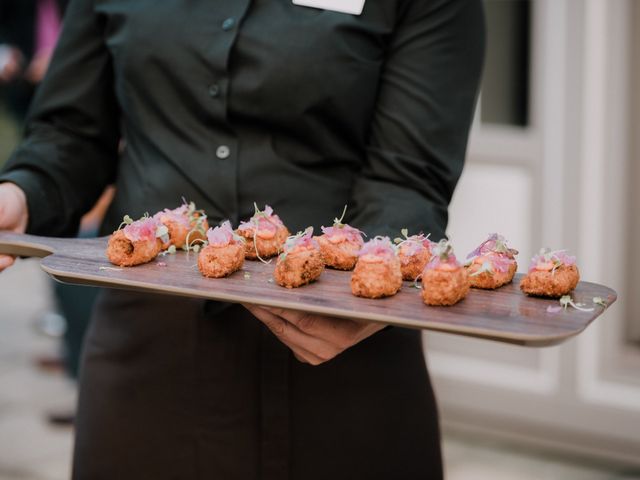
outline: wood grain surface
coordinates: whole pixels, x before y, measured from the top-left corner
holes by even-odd
[[[183,252],[161,256],[151,263],[135,267],[121,268],[111,265],[105,255],[107,238],[85,239],[63,239],[22,235],[0,232],[0,253],[42,257],[42,268],[55,279],[68,283],[137,290],[239,303],[247,303],[286,308],[347,318],[353,318],[411,328],[424,329],[476,337],[529,346],[547,346],[561,343],[582,331],[606,309],[592,303],[593,297],[600,296],[609,306],[617,299],[617,292],[605,286],[588,282],[581,282],[572,294],[573,300],[595,307],[592,312],[584,312],[571,308],[555,313],[547,313],[547,307],[560,305],[557,300],[527,297],[519,291],[520,274],[516,275],[513,283],[494,291],[472,289],[466,299],[451,307],[429,307],[422,303],[420,292],[412,283],[405,282],[400,292],[392,297],[374,300],[354,297],[350,291],[350,273],[326,269],[317,282],[298,289],[285,289],[274,283],[272,277],[275,261],[268,265],[258,262],[246,261],[242,270],[224,279],[203,278],[197,268],[197,254]]]

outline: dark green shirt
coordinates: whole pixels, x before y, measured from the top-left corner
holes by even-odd
[[[309,225],[329,225],[348,203],[348,221],[370,234],[396,234],[401,228],[432,233],[432,239],[443,237],[447,221],[447,207],[463,166],[467,139],[479,83],[484,49],[484,27],[481,0],[368,0],[360,16],[293,5],[290,0],[73,0],[68,7],[59,44],[49,71],[34,101],[24,140],[10,160],[0,180],[15,182],[27,192],[31,233],[51,235],[70,235],[106,185],[115,181],[118,193],[107,217],[105,231],[117,225],[125,213],[135,216],[177,206],[184,196],[206,210],[213,223],[227,217],[235,224],[253,213],[253,203],[272,205],[293,232]],[[119,153],[118,144],[121,137],[126,147]]]

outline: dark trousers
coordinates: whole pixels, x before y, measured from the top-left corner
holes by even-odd
[[[191,299],[126,292],[106,291],[101,296],[86,341],[82,369],[74,465],[74,479],[290,479],[294,480],[337,479],[442,479],[442,468],[436,404],[423,359],[419,332],[396,328],[387,329],[358,344],[330,362],[317,367],[302,364],[244,308]]]

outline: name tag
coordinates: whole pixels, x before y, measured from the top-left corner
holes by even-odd
[[[292,0],[294,5],[304,6],[309,7],[328,10],[350,14],[356,15],[360,15],[364,9],[365,0]]]

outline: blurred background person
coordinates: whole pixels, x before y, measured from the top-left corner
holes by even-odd
[[[4,94],[3,96],[11,112],[19,122],[23,122],[35,89],[45,74],[60,31],[62,15],[67,4],[67,0],[0,0],[0,83]]]
[[[25,119],[34,93],[45,75],[59,35],[67,0],[0,0],[0,88],[3,100],[14,121],[21,127]],[[63,369],[72,379],[77,380],[81,347],[92,307],[98,290],[52,282],[58,313],[50,312],[41,321],[42,327],[47,334],[56,333],[60,322],[63,333],[62,357],[37,357],[36,362],[40,368],[54,371]],[[82,220],[77,236],[86,237],[94,236],[112,197],[112,190],[108,189],[94,208]],[[49,421],[56,424],[71,424],[74,416],[73,409],[48,413]],[[6,160],[2,157],[0,163]]]

